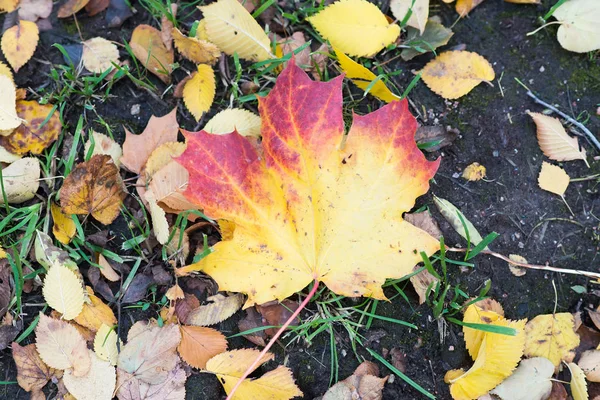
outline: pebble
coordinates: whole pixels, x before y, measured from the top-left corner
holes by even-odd
[[[140,112],[141,107],[140,104],[136,104],[131,107],[131,115],[138,115]]]

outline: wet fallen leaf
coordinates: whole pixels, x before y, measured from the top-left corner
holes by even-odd
[[[224,335],[220,332],[214,329],[204,327],[180,325],[181,335],[181,342],[178,347],[178,352],[184,361],[193,367],[201,369],[205,368],[208,360],[217,355],[227,350],[227,341]]]
[[[508,264],[510,272],[515,276],[519,276],[518,277],[522,276],[526,274],[526,269],[518,266],[515,264],[510,263]],[[519,255],[514,254],[510,254],[509,257],[511,260],[522,263],[527,263],[527,260],[523,257]]]
[[[162,117],[151,116],[146,127],[142,133],[138,135],[132,133],[125,129],[126,137],[123,147],[123,155],[121,158],[121,162],[126,168],[135,173],[140,173],[153,151],[163,144],[169,142],[176,142],[179,129],[179,125],[176,118],[177,109],[175,108],[168,114]]]
[[[114,367],[109,362],[99,359],[92,350],[88,350],[91,363],[89,372],[84,376],[77,376],[69,369],[65,370],[63,378],[65,386],[75,399],[80,400],[111,400],[113,397],[113,393],[116,383],[116,372]]]
[[[200,326],[207,326],[216,324],[227,319],[240,309],[244,301],[243,295],[239,294],[234,294],[229,296],[225,296],[221,294],[217,294],[208,298],[211,303],[201,306],[193,310],[187,315],[186,324]]]
[[[34,53],[37,47],[39,39],[39,30],[36,24],[30,21],[21,20],[18,24],[6,30],[2,36],[1,43],[1,47],[7,61],[16,72],[30,60]]]
[[[49,18],[53,7],[53,0],[20,0],[19,5],[18,14],[20,19],[28,21],[35,22],[39,19]]]
[[[2,169],[2,180],[4,193],[9,204],[19,204],[34,198],[39,187],[40,169],[39,161],[37,158],[29,157],[15,161],[7,167]],[[4,204],[4,195],[0,197],[0,204]]]
[[[179,53],[188,60],[198,64],[214,64],[218,59],[221,53],[218,47],[212,43],[198,39],[194,37],[190,37],[183,35],[179,29],[173,27],[172,31],[172,35],[175,46]]]
[[[381,79],[377,79],[377,76],[369,70],[351,59],[340,51],[334,48],[336,54],[341,68],[348,78],[357,86],[366,91],[368,88],[368,93],[379,99],[388,103],[392,101],[399,100],[400,98],[389,90],[389,89]]]
[[[571,392],[574,400],[588,400],[587,383],[586,385],[585,375],[581,369],[577,364],[573,363],[568,363],[568,368],[571,374],[571,380],[570,382]]]
[[[77,317],[82,311],[85,295],[79,279],[72,270],[65,266],[55,262],[48,271],[44,280],[43,291],[44,298],[50,307],[62,314],[62,318],[66,320],[71,320]]]
[[[299,307],[299,303],[285,298],[282,302],[276,301],[269,302],[261,305],[256,306],[257,311],[262,315],[262,318],[267,326],[274,326],[278,327],[284,325],[285,323]],[[270,328],[265,330],[265,333],[270,336],[274,336],[278,330],[278,328]],[[293,322],[292,320],[292,325],[299,325],[301,322],[297,316]]]
[[[255,344],[262,347],[266,346],[267,338],[265,331],[260,329],[255,331],[256,328],[260,328],[265,326],[262,316],[258,313],[254,307],[251,307],[244,310],[246,314],[245,313],[245,317],[238,321],[238,330],[241,332],[252,331],[251,333],[243,334],[243,337]]]
[[[235,393],[235,398],[245,399],[266,398],[281,400],[285,400],[304,395],[295,384],[291,371],[287,367],[279,366],[277,368],[264,374],[260,377],[255,379],[245,379]],[[228,394],[241,376],[260,354],[259,350],[249,349],[241,349],[221,353],[207,361],[206,370],[215,374]],[[273,353],[266,353],[260,360],[259,366],[274,358]]]
[[[51,213],[53,221],[53,225],[52,229],[54,237],[60,242],[65,245],[69,243],[76,233],[76,226],[73,220],[70,215],[63,213],[59,205],[53,202],[51,204]]]
[[[122,151],[121,146],[112,139],[106,135],[93,131],[91,131],[90,139],[86,142],[84,150],[84,154],[92,156],[97,154],[101,154],[110,155],[114,163],[118,168],[120,165],[123,152]]]
[[[107,361],[112,365],[116,365],[118,358],[119,351],[118,353],[117,343],[118,339],[117,334],[114,329],[110,326],[102,324],[97,331],[95,336],[93,345],[95,354],[102,360]],[[123,345],[121,342],[121,348]]]
[[[341,78],[326,83],[314,82],[295,64],[290,63],[279,76],[278,81],[267,97],[260,100],[264,157],[259,157],[252,143],[240,135],[213,135],[203,132],[184,132],[187,139],[187,149],[177,160],[189,170],[190,180],[186,196],[204,210],[210,218],[232,221],[236,226],[233,240],[217,242],[212,253],[178,273],[202,270],[217,281],[221,290],[247,293],[247,306],[287,297],[305,287],[316,278],[336,293],[351,297],[364,296],[385,299],[381,286],[386,278],[406,276],[420,259],[419,249],[431,255],[439,246],[438,241],[401,219],[402,213],[413,207],[415,198],[427,192],[428,182],[438,168],[438,162],[428,162],[414,143],[415,120],[408,111],[408,101],[394,102],[371,114],[355,117],[343,150],[339,146],[345,136],[342,114]],[[377,270],[363,256],[366,248],[377,257]],[[411,159],[411,174],[403,173],[406,159]],[[220,163],[205,163],[200,167],[199,160],[218,159]],[[359,209],[363,217],[359,224],[353,216]]]
[[[554,372],[554,365],[548,359],[541,357],[522,360],[515,372],[490,392],[504,400],[546,400],[552,391],[552,383],[551,379]],[[527,390],[522,389],[527,388]]]
[[[85,9],[90,17],[100,13],[108,8],[111,2],[110,0],[88,0],[90,1],[86,4]]]
[[[543,357],[548,358],[557,368],[561,361],[571,362],[575,356],[574,350],[580,342],[579,337],[574,330],[574,318],[572,314],[568,313],[558,313],[554,314],[539,315],[527,323],[525,330],[526,334],[525,353],[525,357]]]
[[[96,332],[103,325],[112,326],[117,324],[117,320],[111,308],[95,295],[91,287],[87,286],[86,289],[89,302],[84,302],[81,313],[73,320],[77,323],[89,329],[93,332]]]
[[[483,239],[475,227],[464,215],[458,208],[448,201],[434,195],[433,197],[434,203],[442,215],[459,234],[461,236],[466,240],[468,236],[471,243],[475,245],[479,244]]]
[[[59,9],[57,14],[58,18],[67,18],[75,14],[86,6],[90,0],[69,0],[62,5]]]
[[[415,275],[411,276],[410,280],[416,292],[419,297],[419,304],[423,304],[427,299],[427,293],[429,289],[434,290],[438,279],[426,270],[424,270],[419,273]],[[415,265],[415,270],[422,268]]]
[[[308,20],[318,32],[336,48],[342,52],[351,56],[366,57],[372,56],[397,39],[400,33],[400,27],[394,23],[390,24],[386,17],[376,5],[365,0],[346,0],[336,2],[326,7],[318,13],[308,18]]]
[[[432,91],[446,99],[456,99],[465,95],[482,82],[490,83],[495,77],[494,70],[489,62],[484,58],[478,54],[466,51],[448,51],[441,54],[436,58],[429,62],[421,71],[421,77],[426,84]]]
[[[323,400],[347,400],[358,399],[381,400],[383,396],[382,392],[388,377],[378,378],[379,372],[377,365],[369,361],[364,361],[356,370],[352,375],[342,381],[337,383],[327,390],[322,399]]]
[[[437,151],[442,148],[451,145],[458,136],[457,130],[448,129],[442,126],[419,126],[415,135],[415,140],[421,147],[421,148],[427,152]]]
[[[110,264],[102,254],[98,254],[98,264],[101,268],[100,269],[100,273],[108,280],[112,282],[116,282],[120,280],[120,277],[118,273],[114,270]]]
[[[236,52],[240,58],[255,62],[267,60],[273,58],[271,52],[269,39],[264,31],[261,27],[245,8],[236,0],[220,0],[205,6],[199,7],[204,16],[203,24],[208,40],[216,45],[221,50],[227,54],[232,55]]]
[[[138,273],[131,282],[131,283],[126,289],[121,300],[123,304],[134,303],[143,299],[146,295],[147,290],[151,285],[156,284],[154,278],[150,275],[142,273]]]
[[[548,116],[538,113],[528,112],[536,124],[537,130],[537,137],[539,145],[543,153],[552,160],[559,161],[569,161],[579,159],[584,160],[587,164],[585,149],[580,149],[578,138],[569,136],[566,132],[559,119]]]
[[[167,379],[160,383],[152,384],[147,383],[120,369],[117,369],[117,395],[120,400],[185,400],[186,397],[185,384],[187,377],[186,373],[179,362],[177,366],[168,372]]]
[[[570,182],[570,179],[568,175],[563,169],[558,166],[548,163],[544,161],[538,178],[539,187],[545,190],[558,195],[562,197],[564,194]]]
[[[99,74],[105,72],[106,70],[114,68],[113,63],[119,65],[119,52],[117,46],[110,41],[101,37],[96,37],[83,42],[82,62],[84,66],[88,71]]]
[[[9,77],[5,74],[0,74],[0,91],[2,92],[2,96],[0,96],[0,137],[5,136],[13,132],[22,122],[18,116],[16,110],[16,89],[12,79],[12,73]]]
[[[40,313],[40,319],[35,329],[36,337],[36,347],[42,360],[49,366],[56,369],[72,369],[74,376],[85,376],[90,369],[91,361],[86,342],[77,329],[66,322],[48,317]]]
[[[247,110],[236,108],[232,108],[221,111],[211,118],[206,124],[203,129],[204,131],[215,134],[225,134],[233,132],[235,130],[242,136],[260,137],[261,120],[259,116]]]
[[[571,0],[561,4],[551,15],[561,22],[557,32],[557,38],[561,46],[567,50],[580,53],[584,53],[600,49],[600,26],[597,22],[600,14],[600,3],[595,0]]]
[[[474,162],[468,166],[463,170],[462,177],[469,181],[478,181],[482,179],[486,176],[486,167],[476,162]]]
[[[408,48],[404,48],[401,52],[401,56],[403,60],[407,61],[419,55],[429,52],[435,51],[437,48],[447,44],[453,34],[452,30],[445,27],[439,22],[429,19],[426,24],[424,30],[421,34],[418,29],[410,27],[406,28],[407,32],[407,36],[402,45],[411,46]]]
[[[59,372],[47,366],[40,357],[35,344],[30,344],[25,346],[21,346],[14,341],[11,346],[12,348],[12,355],[17,368],[17,381],[20,387],[27,392],[36,392],[41,390],[55,374],[61,375]]]
[[[165,83],[169,83],[171,79],[172,65],[174,62],[174,53],[172,49],[168,50],[162,41],[160,31],[148,25],[140,24],[133,30],[131,38],[130,45],[134,55],[147,69]]]
[[[411,14],[406,23],[409,26],[418,29],[422,35],[424,33],[429,14],[429,0],[390,0],[390,8],[396,20],[403,21],[409,10],[411,10]]]
[[[198,121],[206,111],[210,109],[214,99],[216,87],[215,77],[213,69],[208,65],[201,64],[197,66],[197,71],[193,73],[191,79],[187,81],[183,89],[183,99],[187,108]],[[229,0],[233,1],[237,0]]]
[[[60,202],[64,213],[71,214],[86,215],[90,214],[97,220],[106,225],[111,224],[119,215],[122,202],[126,193],[117,167],[109,155],[94,155],[89,161],[77,164],[65,180],[60,192]]]

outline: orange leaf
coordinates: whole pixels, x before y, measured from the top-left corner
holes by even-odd
[[[174,51],[166,48],[162,40],[160,31],[148,25],[142,24],[137,26],[134,30],[129,44],[135,56],[148,70],[159,78],[165,83],[169,83],[171,79],[170,75],[172,72],[172,65],[174,62]]]
[[[1,44],[2,51],[10,65],[12,66],[16,73],[22,66],[26,64],[33,55],[36,49],[39,39],[39,30],[37,26],[34,22],[26,21],[20,21],[18,24],[5,31],[2,37]]]
[[[110,0],[89,0],[89,1],[85,7],[85,8],[87,12],[90,17],[95,15],[107,9],[110,4]]]
[[[57,14],[58,18],[65,18],[69,17],[73,15],[82,9],[88,4],[90,0],[69,0],[62,5],[59,9]]]
[[[86,288],[90,303],[84,303],[82,311],[74,320],[77,323],[95,332],[104,324],[110,327],[116,324],[117,320],[111,308],[107,305],[99,298],[95,296],[93,291],[88,285]]]
[[[193,367],[202,369],[206,367],[207,360],[227,350],[227,341],[224,335],[215,329],[195,326],[180,326],[182,338],[180,345],[178,347],[178,351],[183,360]]]
[[[120,209],[125,193],[123,184],[117,168],[109,155],[94,155],[89,161],[76,165],[64,182],[61,192],[61,207],[66,214],[80,214],[85,215],[90,214],[97,220],[106,225],[112,223],[119,214]]]

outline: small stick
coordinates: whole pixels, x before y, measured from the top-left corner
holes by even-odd
[[[295,320],[299,314],[306,306],[315,294],[319,285],[318,279],[315,279],[313,287],[307,296],[303,301],[298,308],[288,319],[284,324],[271,339],[253,363],[248,367],[244,373],[239,379],[225,400],[232,400],[235,392],[248,376],[257,368],[260,361],[291,323],[291,322]]]
[[[497,258],[501,259],[511,264],[516,265],[520,267],[562,273],[584,276],[593,279],[600,279],[600,273],[587,271],[577,270],[562,268],[555,267],[547,265],[540,265],[524,263],[513,260],[499,253],[489,250],[482,250],[481,253],[490,255]],[[446,248],[446,251],[464,253],[468,250],[464,248]]]

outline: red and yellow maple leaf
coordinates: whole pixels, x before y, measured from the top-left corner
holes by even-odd
[[[181,269],[180,274],[202,269],[218,282],[220,290],[247,293],[247,306],[285,298],[302,289],[315,279],[324,283],[335,293],[351,297],[364,296],[385,299],[381,286],[387,278],[397,278],[408,274],[421,259],[420,250],[432,255],[438,248],[438,241],[425,232],[402,220],[402,214],[412,208],[417,197],[426,193],[440,161],[428,162],[413,141],[417,123],[408,110],[407,101],[393,102],[365,116],[356,115],[349,133],[345,136],[342,112],[342,77],[325,83],[312,81],[300,68],[291,63],[280,75],[273,90],[259,102],[262,125],[262,151],[238,133],[214,135],[203,132],[185,132],[188,149],[177,159],[189,172],[190,178],[186,196],[212,218],[230,221],[235,224],[234,238],[216,243],[212,253],[197,263]]]

